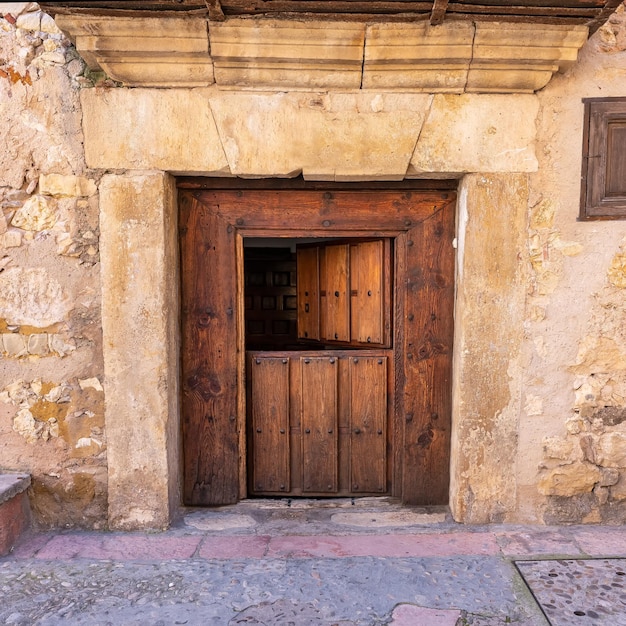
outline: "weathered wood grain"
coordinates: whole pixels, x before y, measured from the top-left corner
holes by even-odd
[[[184,474],[184,498],[186,503],[195,505],[235,503],[239,496],[239,452],[237,422],[238,375],[237,360],[236,281],[232,279],[236,274],[235,232],[211,207],[198,202],[183,192],[180,199],[181,265],[182,293],[182,335]],[[217,268],[213,272],[206,268]]]

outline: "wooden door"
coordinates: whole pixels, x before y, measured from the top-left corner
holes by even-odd
[[[247,353],[249,466],[250,470],[249,490],[251,495],[279,495],[324,497],[374,495],[389,494],[391,483],[388,424],[390,411],[393,406],[388,364],[393,358],[393,350],[324,350],[308,351],[251,351]]]
[[[414,504],[447,504],[449,476],[450,406],[454,287],[454,220],[456,195],[452,189],[433,189],[416,182],[410,190],[351,189],[329,184],[323,189],[253,189],[229,189],[229,181],[186,181],[180,195],[180,217],[182,296],[182,414],[184,461],[184,502],[189,505],[214,505],[234,502],[248,494],[249,480],[268,480],[271,490],[298,484],[303,489],[335,489],[371,493],[383,485],[386,492]],[[310,415],[299,414],[298,394],[312,394],[293,358],[273,351],[266,375],[274,380],[280,365],[289,369],[288,378],[277,384],[250,420],[260,438],[269,427],[267,442],[247,435],[243,283],[243,237],[389,238],[394,248],[393,304],[389,346],[367,356],[377,360],[350,365],[347,356],[337,359],[336,413],[328,411],[334,401],[330,391],[323,398],[324,411]],[[359,364],[376,371],[378,357],[385,359],[388,410],[385,415],[377,399],[368,400],[366,392],[377,386]],[[247,444],[275,451],[282,461],[269,471],[261,465],[256,475],[247,464]],[[315,440],[301,441],[308,427],[326,449],[337,450],[330,463],[303,463],[304,455],[313,455]],[[326,389],[330,363],[315,363],[311,379]],[[367,342],[376,332],[365,333],[356,319],[349,321],[348,332]],[[372,467],[357,458],[356,450],[375,450]],[[289,430],[284,428],[285,388],[289,396]],[[351,288],[347,300],[360,297],[361,288],[357,278],[356,295]],[[385,445],[378,434],[380,424],[387,430]],[[348,408],[361,402],[362,408],[354,414]],[[307,476],[305,467],[315,467],[314,475]],[[311,358],[332,358],[327,354]]]

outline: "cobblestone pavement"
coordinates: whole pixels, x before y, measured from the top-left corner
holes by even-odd
[[[176,624],[338,626],[389,624],[395,626],[493,626],[504,624],[543,626],[549,623],[520,575],[514,561],[540,563],[550,561],[583,561],[591,557],[615,559],[626,555],[626,532],[618,527],[558,527],[463,526],[452,523],[443,511],[401,508],[383,501],[333,504],[258,501],[218,509],[188,511],[178,525],[163,533],[65,532],[30,534],[7,556],[0,559],[0,623],[20,625],[87,624],[91,625],[164,625]],[[612,621],[567,621],[567,615],[551,615],[552,625],[624,623],[618,612]],[[563,575],[563,596],[571,591]],[[595,568],[582,568],[592,578]],[[585,586],[579,575],[575,585]]]

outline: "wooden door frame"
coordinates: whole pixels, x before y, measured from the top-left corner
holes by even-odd
[[[450,181],[417,181],[395,189],[389,184],[370,185],[366,188],[319,183],[303,188],[272,189],[258,183],[246,187],[241,183],[196,181],[181,181],[179,198],[183,288],[182,327],[184,498],[189,505],[214,505],[232,503],[246,496],[246,409],[243,289],[243,237],[394,237],[395,243],[393,337],[397,356],[394,365],[396,386],[393,428],[393,465],[392,494],[408,504],[448,504],[455,254],[453,248],[456,196]],[[193,254],[202,254],[207,261],[202,271],[191,263]]]

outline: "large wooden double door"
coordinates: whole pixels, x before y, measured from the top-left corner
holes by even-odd
[[[182,303],[182,400],[184,463],[184,501],[191,506],[231,503],[249,495],[330,496],[390,494],[410,503],[446,504],[449,476],[451,357],[454,280],[454,192],[450,190],[407,189],[399,190],[295,190],[202,188],[206,183],[196,182],[180,192]],[[294,240],[308,238],[308,245],[298,246],[297,329],[295,345],[267,350],[246,349],[244,241],[264,237]]]

